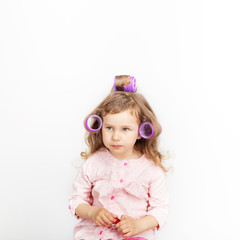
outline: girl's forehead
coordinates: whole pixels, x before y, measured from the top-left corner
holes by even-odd
[[[132,110],[129,109],[118,113],[109,113],[104,116],[103,115],[103,120],[108,123],[109,122],[121,122],[121,121],[126,123],[127,122],[131,123],[135,124],[133,123],[138,123],[139,121],[136,115]]]

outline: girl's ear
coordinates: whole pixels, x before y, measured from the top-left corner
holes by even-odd
[[[138,132],[138,136],[137,139],[141,139],[142,138],[140,134]]]

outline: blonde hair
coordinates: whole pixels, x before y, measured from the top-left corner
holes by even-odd
[[[153,126],[154,130],[154,134],[150,139],[146,139],[142,138],[137,140],[134,146],[134,149],[143,154],[149,159],[153,161],[157,165],[162,168],[165,173],[169,170],[163,166],[163,160],[165,157],[159,152],[158,147],[158,138],[161,132],[161,127],[151,107],[143,95],[135,92],[126,92],[122,89],[124,84],[129,83],[128,78],[129,80],[129,75],[121,75],[115,77],[115,87],[117,91],[115,91],[113,86],[111,93],[84,119],[84,125],[86,129],[85,123],[87,119],[90,115],[97,115],[102,118],[108,114],[112,114],[119,113],[123,111],[130,110],[132,114],[136,116],[140,124],[144,122],[150,122]],[[84,160],[99,150],[105,147],[103,143],[102,136],[102,131],[100,130],[97,132],[93,132],[87,131],[85,137],[85,141],[89,148],[89,152],[81,152],[81,156]]]

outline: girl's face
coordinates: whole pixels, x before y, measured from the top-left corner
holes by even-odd
[[[111,154],[115,157],[119,159],[128,159],[135,158],[139,157],[139,153],[135,152],[134,145],[137,139],[140,139],[141,137],[138,132],[139,125],[136,117],[131,114],[130,110],[127,110],[116,114],[107,114],[103,119],[103,125],[102,130],[103,142],[106,148],[108,148]]]

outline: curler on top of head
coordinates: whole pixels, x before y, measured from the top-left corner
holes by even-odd
[[[117,91],[118,91],[135,92],[136,90],[136,78],[128,75],[122,75],[118,76],[115,76],[114,81],[114,90]]]

